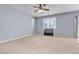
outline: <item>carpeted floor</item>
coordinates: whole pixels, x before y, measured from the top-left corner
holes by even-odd
[[[79,43],[77,43],[75,39],[71,38],[65,38],[59,37],[45,36],[28,36],[30,37],[26,37],[19,39],[15,40],[0,44],[0,53],[3,54],[29,54],[27,53],[34,54],[68,54],[66,53],[71,54],[76,54],[74,53],[78,54],[79,52]]]

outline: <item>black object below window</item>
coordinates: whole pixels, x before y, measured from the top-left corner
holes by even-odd
[[[44,35],[54,36],[53,35],[53,29],[45,29],[44,31]]]

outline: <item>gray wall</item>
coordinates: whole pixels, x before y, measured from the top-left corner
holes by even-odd
[[[0,41],[4,41],[10,38],[11,38],[17,37],[25,35],[32,34],[33,30],[32,32],[33,29],[32,28],[32,17],[30,17],[30,16],[19,11],[18,11],[6,6],[7,5],[0,5]]]
[[[42,18],[40,18],[35,20],[36,28],[36,33],[35,31],[36,34],[43,35],[43,25],[42,21],[43,23]]]
[[[72,12],[59,14],[48,16],[46,17],[56,17],[56,29],[54,29],[54,35],[57,36],[61,36],[59,35],[64,36],[73,36],[77,34],[73,32],[75,32],[74,29],[75,31],[74,26],[74,22],[75,18],[74,20],[75,16],[79,16],[79,12],[78,11],[76,12]],[[42,25],[39,25],[40,24],[42,24],[42,18],[44,17],[41,17],[36,19],[37,20],[37,33],[40,34],[39,31],[42,33],[44,32],[42,32],[43,28]],[[44,18],[46,18],[45,16]],[[38,25],[38,21],[39,23]],[[40,19],[41,19],[41,20],[40,21]]]

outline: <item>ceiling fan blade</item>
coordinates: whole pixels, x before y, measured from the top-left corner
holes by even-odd
[[[37,8],[38,8],[40,7],[34,6],[32,7]]]
[[[43,4],[39,4],[40,8],[42,5]]]
[[[39,10],[34,10],[34,12],[38,11]]]
[[[48,9],[42,9],[48,11],[50,10]]]
[[[46,4],[43,4],[43,6],[46,6]]]
[[[42,4],[39,4],[39,9],[43,8],[42,7]]]

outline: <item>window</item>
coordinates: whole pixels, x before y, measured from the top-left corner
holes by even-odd
[[[47,29],[45,28],[50,29],[56,29],[56,17],[52,17],[48,18],[43,18],[43,29]]]

